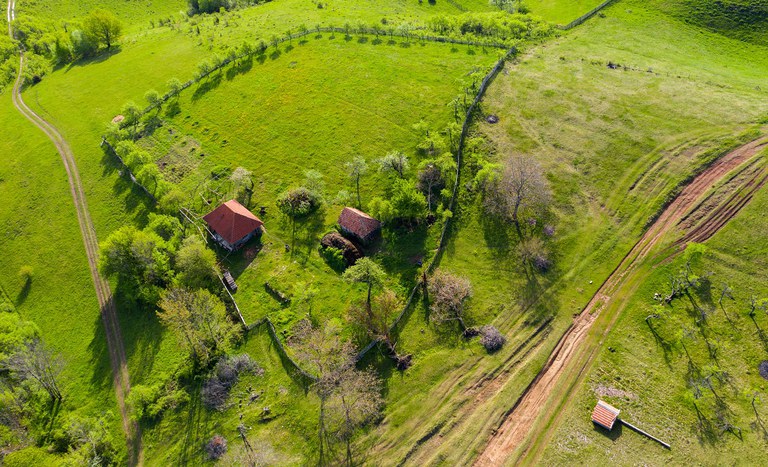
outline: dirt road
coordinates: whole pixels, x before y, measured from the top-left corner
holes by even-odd
[[[89,213],[86,199],[73,154],[69,146],[56,128],[28,107],[22,99],[21,90],[25,58],[23,49],[21,49],[18,75],[13,87],[12,96],[13,103],[17,110],[44,133],[55,145],[63,163],[68,177],[71,195],[73,199],[95,289],[100,307],[102,320],[105,326],[107,346],[113,373],[113,380],[118,404],[129,447],[129,464],[134,465],[141,465],[143,461],[143,453],[140,430],[137,424],[131,421],[126,410],[125,399],[130,389],[126,357],[115,306],[109,285],[98,271],[98,259],[99,247],[93,224]],[[7,15],[9,27],[9,35],[13,37],[11,24],[15,16],[15,0],[8,0]]]
[[[550,401],[553,390],[563,381],[564,370],[579,371],[569,366],[576,359],[583,358],[582,346],[592,325],[616,292],[626,281],[627,276],[636,268],[665,234],[677,225],[682,216],[697,205],[713,185],[768,145],[768,138],[762,138],[745,145],[725,155],[693,180],[662,213],[599,289],[558,343],[547,362],[532,383],[514,405],[475,463],[476,466],[497,466],[509,461],[510,456],[521,448],[533,429],[542,409]],[[702,241],[715,233],[747,203],[756,190],[766,182],[765,174],[761,172],[745,184],[739,191],[746,191],[747,196],[732,196],[733,202],[727,202],[691,231],[690,240]],[[593,354],[586,357],[588,362],[594,358]]]

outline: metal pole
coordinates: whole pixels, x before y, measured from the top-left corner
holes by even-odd
[[[620,422],[629,428],[653,440],[657,442],[666,448],[671,450],[671,446],[667,443],[655,437],[635,426],[626,421],[619,419]]]

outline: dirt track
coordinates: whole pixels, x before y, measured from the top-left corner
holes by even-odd
[[[141,465],[143,461],[143,453],[140,430],[137,424],[131,421],[126,411],[125,400],[130,388],[125,352],[113,297],[108,282],[99,274],[98,265],[99,245],[88,209],[87,203],[73,154],[69,146],[56,128],[28,107],[22,99],[21,90],[24,61],[24,51],[20,49],[20,58],[18,75],[13,87],[12,96],[13,103],[17,110],[42,131],[55,145],[63,163],[68,177],[71,195],[73,199],[93,281],[100,307],[102,320],[105,326],[107,346],[113,373],[113,380],[123,425],[128,440],[130,465]],[[15,16],[15,0],[8,0],[7,16],[9,27],[9,35],[13,37],[11,23]]]
[[[768,145],[768,138],[762,138],[745,145],[725,155],[693,180],[662,213],[599,289],[558,343],[544,367],[511,409],[500,427],[493,435],[475,463],[476,466],[494,466],[503,464],[525,443],[543,409],[550,400],[553,390],[561,381],[565,369],[576,370],[568,366],[578,357],[584,357],[579,353],[593,323],[618,289],[625,283],[625,279],[669,230],[675,227],[686,212],[695,207],[713,185]],[[710,237],[723,226],[750,200],[755,191],[765,184],[767,179],[763,171],[758,171],[757,175],[750,179],[732,196],[683,237],[683,242],[704,240]],[[593,358],[594,354],[587,357],[587,363]]]

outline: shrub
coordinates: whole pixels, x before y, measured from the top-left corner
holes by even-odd
[[[34,270],[31,266],[27,265],[23,265],[20,269],[18,273],[19,278],[21,278],[23,282],[28,283],[26,282],[31,282],[32,279],[34,275]]]
[[[212,372],[212,376],[204,383],[201,393],[204,405],[211,410],[224,410],[231,389],[237,382],[241,374],[248,374],[261,376],[264,370],[257,365],[248,354],[241,354],[231,357],[226,357],[222,359],[217,363]]]
[[[223,436],[219,435],[215,435],[209,441],[206,446],[206,452],[208,453],[209,459],[214,460],[218,460],[226,453],[227,449],[227,441]]]
[[[506,339],[497,328],[491,325],[487,325],[482,327],[480,331],[481,337],[480,341],[484,348],[490,353],[496,352],[501,349],[506,341]]]
[[[300,218],[308,215],[316,210],[320,207],[321,200],[316,193],[304,187],[299,187],[287,191],[280,195],[276,202],[278,209],[284,214],[292,218]]]
[[[347,264],[346,260],[345,260],[343,251],[337,248],[331,247],[324,248],[320,247],[319,251],[322,257],[333,270],[338,271],[342,271],[346,268]]]

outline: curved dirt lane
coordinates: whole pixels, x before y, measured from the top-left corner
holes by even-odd
[[[81,181],[71,149],[57,129],[27,106],[21,95],[22,78],[25,58],[23,47],[20,51],[19,71],[12,92],[12,101],[17,110],[44,133],[55,145],[63,163],[68,177],[71,195],[73,199],[95,289],[100,307],[102,320],[104,324],[108,351],[113,374],[113,381],[124,430],[126,434],[129,448],[129,464],[140,466],[143,462],[143,453],[140,430],[137,424],[131,421],[126,410],[125,399],[130,389],[126,358],[115,305],[109,284],[98,272],[98,258],[99,248],[98,241],[89,212]],[[9,0],[7,10],[9,35],[13,38],[11,23],[15,17],[15,8],[16,0]]]
[[[476,461],[474,466],[498,466],[510,461],[510,456],[520,448],[532,432],[543,408],[550,401],[553,390],[561,384],[565,370],[580,371],[568,365],[584,355],[579,353],[593,323],[618,289],[625,283],[625,279],[669,230],[675,227],[682,216],[696,205],[713,185],[734,169],[751,158],[768,145],[768,138],[763,137],[736,149],[721,158],[687,185],[646,232],[599,289],[558,343],[544,367],[511,409],[497,431],[493,434],[485,448]],[[727,218],[720,218],[708,228],[700,226],[711,235],[747,203],[741,203],[737,209],[729,209]],[[587,363],[595,357],[594,353],[586,358]]]

